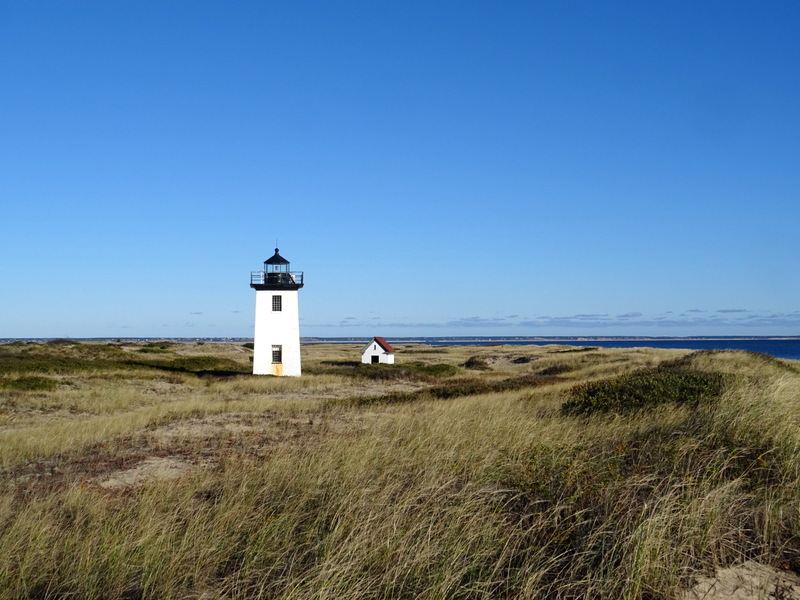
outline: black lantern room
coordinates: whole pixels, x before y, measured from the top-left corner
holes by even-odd
[[[279,249],[275,247],[275,254],[264,262],[264,270],[251,272],[251,279],[250,286],[257,290],[297,290],[303,287],[303,272],[291,272],[289,261],[279,254]]]

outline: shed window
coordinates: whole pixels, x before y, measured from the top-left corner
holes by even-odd
[[[275,311],[282,311],[282,296],[278,295],[273,295],[272,298],[272,310]]]
[[[282,363],[282,345],[272,345],[272,364],[278,363]]]

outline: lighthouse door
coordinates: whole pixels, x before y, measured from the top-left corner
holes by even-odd
[[[282,351],[282,345],[272,345],[272,361],[271,370],[273,375],[278,376],[283,376]]]

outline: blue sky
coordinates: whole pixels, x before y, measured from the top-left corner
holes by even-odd
[[[800,197],[800,35],[800,4],[793,2],[588,2],[340,1],[236,2],[0,0],[0,337],[252,336],[254,301],[248,275],[273,253],[275,243],[307,280],[300,294],[302,336],[576,335],[800,335]]]

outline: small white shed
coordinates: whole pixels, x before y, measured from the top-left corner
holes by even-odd
[[[374,337],[362,350],[362,358],[361,362],[367,364],[376,364],[380,363],[389,364],[394,364],[395,356],[395,351],[391,345],[382,337]]]

